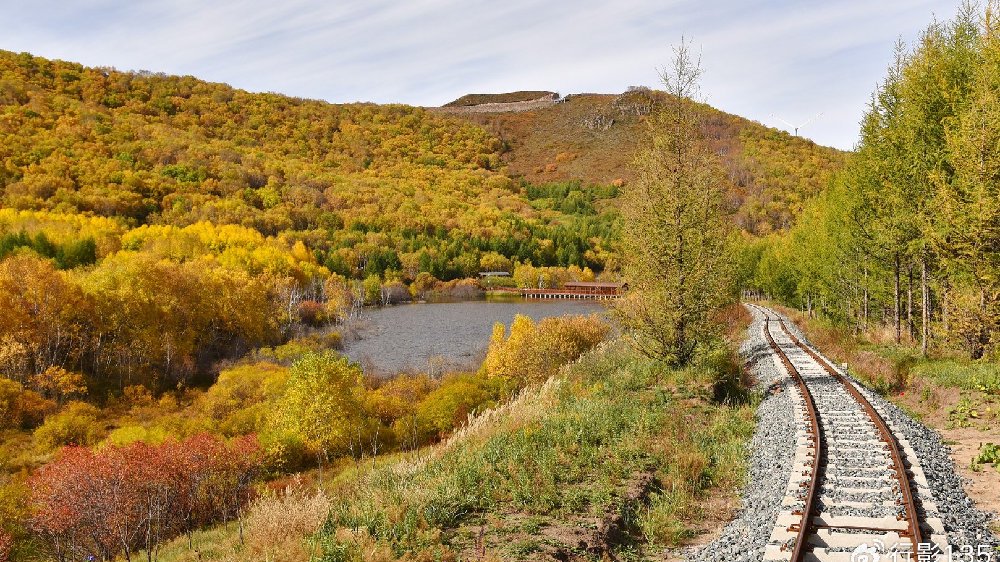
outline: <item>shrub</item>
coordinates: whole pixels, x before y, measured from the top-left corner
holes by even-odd
[[[392,424],[395,420],[412,414],[415,410],[417,404],[434,389],[435,383],[429,376],[423,374],[411,375],[404,374],[395,377],[383,383],[376,389],[367,394],[367,410],[384,424]]]
[[[269,412],[276,407],[276,403],[283,394],[288,380],[288,368],[265,361],[222,370],[215,384],[196,400],[194,409],[211,422],[224,435],[233,436],[257,433],[264,429]]]
[[[25,390],[21,384],[8,379],[0,378],[0,430],[19,428],[27,428],[36,426],[41,423],[46,415],[56,408],[55,403],[45,399],[35,391]]]
[[[401,282],[397,281],[393,281],[382,286],[381,291],[381,302],[384,304],[396,304],[408,301],[412,298],[408,288]]]
[[[0,562],[7,562],[12,559],[10,558],[13,548],[13,537],[2,530],[0,530]]]
[[[419,272],[410,287],[411,293],[414,297],[423,298],[430,292],[431,292],[439,281],[434,276],[427,272]]]
[[[382,295],[382,284],[380,276],[376,274],[372,274],[365,278],[362,284],[364,299],[364,304],[369,305],[375,305],[380,304],[380,300]]]
[[[103,428],[98,421],[100,412],[95,406],[81,402],[70,402],[63,410],[45,420],[43,424],[34,431],[34,438],[37,445],[42,451],[52,451],[59,447],[69,445],[76,445],[87,446],[95,444],[102,436]]]
[[[505,378],[516,382],[518,386],[541,382],[556,373],[560,366],[575,359],[604,340],[609,332],[609,326],[595,315],[587,316],[570,316],[547,318],[536,324],[527,316],[516,315],[508,336],[503,323],[497,323],[481,371],[487,377]]]
[[[68,371],[58,366],[50,366],[43,372],[31,377],[31,384],[48,397],[53,398],[61,402],[66,398],[74,396],[84,396],[88,391],[82,374]]]
[[[66,447],[57,458],[34,473],[29,480],[33,508],[30,520],[32,534],[47,543],[55,559],[112,559],[122,550],[126,555],[140,548],[148,550],[159,542],[201,525],[235,518],[252,498],[252,485],[260,463],[259,447],[255,438],[248,437],[226,442],[210,435],[198,435],[180,442],[172,441],[156,446],[136,442],[126,447],[107,447],[96,451],[81,447]]]
[[[307,300],[300,303],[298,309],[298,316],[300,321],[307,326],[318,327],[323,325],[328,321],[326,307],[321,303],[311,300]]]
[[[451,376],[443,382],[440,387],[429,393],[416,407],[417,431],[425,441],[435,437],[440,437],[465,422],[474,411],[483,409],[494,404],[494,398],[489,391],[482,378],[469,374]]]
[[[161,444],[167,439],[167,432],[162,428],[157,427],[151,428],[135,425],[127,425],[112,431],[104,441],[103,444],[113,446],[126,446],[137,442],[141,442],[149,444]]]

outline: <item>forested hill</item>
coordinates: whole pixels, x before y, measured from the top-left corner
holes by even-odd
[[[504,142],[502,161],[511,175],[536,182],[580,180],[586,183],[607,183],[630,180],[632,155],[647,133],[647,117],[662,99],[662,93],[642,88],[632,88],[621,94],[572,94],[559,102],[529,111],[498,111],[480,112],[467,108],[452,108],[469,95],[447,105],[441,111],[483,126]],[[725,170],[730,203],[738,225],[751,234],[762,234],[787,228],[802,209],[803,203],[826,187],[835,171],[843,164],[844,153],[702,104],[698,107],[706,140],[720,156]]]

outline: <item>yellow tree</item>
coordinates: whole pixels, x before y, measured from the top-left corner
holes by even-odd
[[[363,410],[364,390],[361,370],[346,359],[332,352],[307,354],[292,365],[284,394],[275,417],[278,432],[299,438],[317,458],[321,464],[332,455],[349,451],[359,434],[364,431],[365,419]]]
[[[45,396],[56,399],[60,404],[67,398],[75,396],[84,396],[87,392],[86,384],[82,374],[70,371],[58,366],[50,366],[45,371],[31,377],[31,384]]]

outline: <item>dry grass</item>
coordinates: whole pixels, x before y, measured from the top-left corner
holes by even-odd
[[[322,490],[307,490],[300,484],[288,486],[281,494],[270,494],[260,498],[251,506],[245,521],[245,554],[257,559],[268,560],[308,560],[311,554],[303,537],[308,537],[320,530],[329,512],[330,500]]]
[[[724,335],[728,341],[738,346],[745,336],[747,329],[752,322],[752,316],[745,306],[740,303],[734,303],[717,312],[713,319],[714,322],[724,327]]]

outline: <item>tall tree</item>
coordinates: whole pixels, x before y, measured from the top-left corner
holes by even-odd
[[[635,159],[636,179],[624,190],[622,212],[623,221],[622,244],[625,277],[631,285],[631,292],[617,305],[618,316],[633,336],[638,348],[648,355],[679,366],[690,362],[698,345],[711,335],[710,312],[731,297],[727,248],[728,230],[722,207],[723,197],[719,162],[703,141],[698,106],[694,99],[699,93],[700,61],[692,58],[689,44],[683,40],[675,49],[671,66],[662,70],[660,75],[668,96],[659,114],[650,120],[652,130],[648,144]]]

